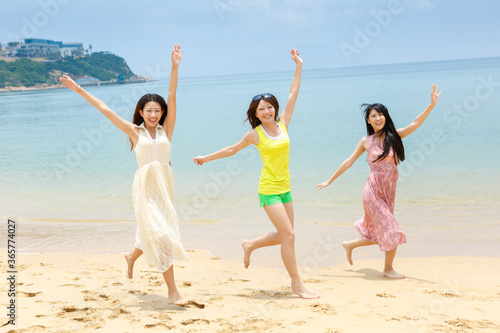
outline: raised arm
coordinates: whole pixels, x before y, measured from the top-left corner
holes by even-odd
[[[163,124],[164,130],[168,138],[170,142],[171,140],[175,125],[176,117],[176,94],[178,78],[178,68],[182,58],[183,50],[181,50],[179,44],[175,44],[174,49],[171,54],[171,59],[172,65],[168,91],[168,97],[167,101],[168,111],[166,118]]]
[[[60,80],[64,86],[79,94],[93,106],[106,116],[112,123],[129,136],[134,144],[138,141],[139,135],[138,131],[135,127],[131,122],[125,120],[119,116],[112,110],[103,102],[89,93],[78,85],[67,75],[63,75]]]
[[[353,165],[353,164],[363,153],[366,150],[367,138],[363,137],[358,144],[355,150],[350,157],[343,162],[341,164],[336,171],[329,180],[326,181],[315,186],[315,188],[321,189],[329,185],[342,174]]]
[[[400,137],[403,138],[413,133],[416,129],[420,127],[437,103],[441,94],[441,92],[438,93],[439,87],[434,83],[431,94],[431,102],[423,112],[415,118],[415,120],[407,126],[405,128],[397,129],[397,131]]]
[[[299,51],[295,49],[291,49],[290,54],[292,59],[296,63],[296,67],[289,94],[284,111],[282,113],[279,119],[284,125],[287,129],[291,119],[300,87],[301,77],[303,62],[299,55]]]
[[[227,157],[231,156],[235,154],[239,151],[251,144],[255,144],[255,145],[259,143],[259,138],[258,134],[254,128],[246,134],[242,139],[242,140],[235,144],[231,146],[226,147],[214,153],[204,156],[200,156],[193,158],[193,162],[198,165],[201,165],[210,161]]]

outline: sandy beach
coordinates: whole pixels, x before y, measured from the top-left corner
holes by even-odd
[[[53,89],[59,89],[64,87],[61,85],[56,85],[42,84],[35,86],[31,87],[19,86],[9,86],[2,88],[0,88],[0,93],[7,92],[28,91],[42,90]]]
[[[185,308],[173,305],[167,298],[167,289],[162,277],[141,258],[136,263],[134,278],[130,281],[126,276],[126,265],[122,254],[17,254],[16,325],[10,325],[4,311],[1,332],[138,332],[171,330],[177,332],[434,332],[498,332],[500,328],[499,312],[500,308],[500,258],[449,257],[423,258],[396,258],[396,268],[408,277],[402,280],[390,280],[381,275],[382,260],[355,260],[354,265],[343,264],[335,267],[301,270],[302,277],[322,298],[314,300],[302,300],[289,290],[289,277],[284,269],[250,267],[247,271],[241,264],[215,257],[204,251],[189,250],[190,261],[177,263],[175,272],[177,283],[182,296],[191,303]],[[1,292],[2,304],[9,304],[8,284],[4,283]],[[2,266],[6,268],[6,254],[2,252]]]

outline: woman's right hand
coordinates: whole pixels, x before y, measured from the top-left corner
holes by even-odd
[[[325,182],[319,184],[314,187],[317,188],[320,190],[330,185],[331,183],[329,181],[325,181]]]
[[[291,57],[293,61],[297,64],[303,64],[303,60],[301,59],[299,55],[299,51],[296,49],[292,49],[290,52]]]
[[[198,165],[201,165],[207,162],[207,157],[205,156],[198,156],[194,158],[193,157],[193,162]]]
[[[60,78],[60,83],[61,81],[62,85],[70,89],[75,92],[79,92],[78,91],[80,88],[80,86],[75,83],[70,77],[66,75],[62,75]]]

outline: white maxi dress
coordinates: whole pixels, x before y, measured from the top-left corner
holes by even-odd
[[[135,173],[133,188],[133,201],[137,226],[135,247],[142,250],[148,264],[157,267],[158,271],[162,273],[169,269],[172,264],[178,260],[188,260],[180,238],[178,217],[173,205],[174,191],[174,181],[172,169],[170,165],[171,144],[166,135],[161,125],[156,126],[156,138],[152,139],[143,122],[139,127],[139,139],[134,149],[139,169]]]

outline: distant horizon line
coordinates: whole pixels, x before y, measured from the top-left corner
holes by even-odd
[[[463,61],[482,60],[480,59],[488,60],[500,58],[500,56],[492,56],[488,57],[464,58],[460,58],[441,60],[415,61],[409,62],[382,63],[378,64],[360,65],[351,65],[336,67],[328,67],[308,68],[303,70],[306,71],[329,70],[354,69],[359,69],[364,68],[384,66],[407,65],[415,64],[438,63],[451,62],[455,61],[459,62]],[[289,70],[272,71],[260,72],[244,72],[228,74],[204,75],[179,77],[179,79],[192,79],[196,78],[219,77],[226,77],[242,75],[257,75],[277,73],[286,73],[293,72],[294,68]],[[157,81],[159,79],[153,78]]]

